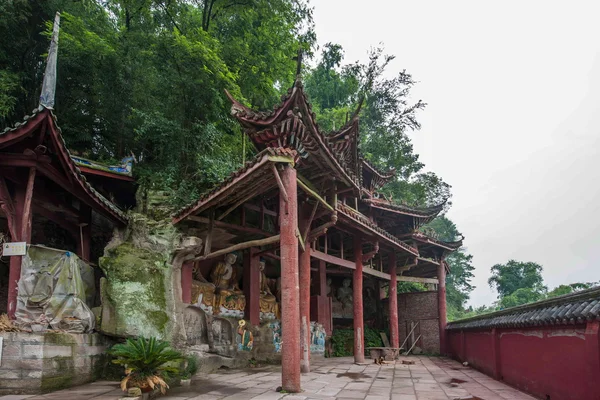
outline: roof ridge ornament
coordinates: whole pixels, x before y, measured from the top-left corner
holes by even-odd
[[[60,24],[60,14],[58,11],[55,16],[51,41],[47,58],[45,71],[43,79],[42,87],[39,105],[48,109],[53,109],[55,103],[57,58],[58,43]]]

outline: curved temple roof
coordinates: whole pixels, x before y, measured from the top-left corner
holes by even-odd
[[[250,138],[259,150],[269,147],[291,147],[298,151],[301,158],[306,159],[310,156],[316,158],[321,165],[328,165],[339,178],[348,184],[358,189],[362,188],[365,172],[371,176],[365,188],[370,193],[379,188],[395,175],[395,171],[381,172],[362,157],[358,151],[359,129],[358,119],[356,115],[343,127],[339,130],[326,134],[321,131],[316,121],[316,116],[304,90],[301,82],[298,78],[293,86],[282,98],[282,102],[274,107],[273,111],[265,112],[257,112],[252,110],[239,102],[226,92],[232,104],[231,114],[237,118]]]
[[[0,149],[4,148],[27,138],[34,134],[38,128],[42,129],[45,124],[50,139],[56,150],[56,155],[66,174],[72,176],[71,184],[65,189],[70,190],[81,191],[80,194],[90,205],[95,204],[97,210],[112,220],[125,225],[127,219],[124,213],[115,205],[92,187],[73,160],[64,140],[62,136],[62,132],[57,123],[57,118],[51,110],[41,105],[37,109],[33,110],[31,116],[25,116],[23,123],[18,123],[13,127],[7,127],[0,134]],[[54,168],[52,172],[48,171],[41,171],[46,175],[51,175],[50,179],[57,178]],[[31,162],[36,162],[33,158]]]

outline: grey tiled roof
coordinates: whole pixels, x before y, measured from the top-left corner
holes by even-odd
[[[447,329],[451,330],[519,327],[528,327],[548,325],[558,325],[581,324],[591,320],[600,320],[600,287],[586,290],[503,310],[475,317],[452,322],[447,325]]]

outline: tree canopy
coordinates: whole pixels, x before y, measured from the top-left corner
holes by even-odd
[[[315,43],[311,10],[303,0],[254,0],[241,2],[230,0],[108,0],[52,0],[41,2],[14,0],[0,4],[0,34],[3,40],[0,46],[0,125],[9,125],[19,121],[37,105],[52,20],[56,11],[62,12],[59,48],[56,108],[65,139],[73,153],[111,163],[133,153],[137,161],[135,171],[139,181],[148,186],[171,192],[174,205],[188,202],[240,166],[244,158],[241,130],[229,116],[229,103],[224,94],[224,88],[252,107],[270,107],[293,82],[296,62],[293,57],[301,46],[309,53]]]

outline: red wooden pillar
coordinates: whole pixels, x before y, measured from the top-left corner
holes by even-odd
[[[310,372],[310,288],[311,265],[310,252],[310,248],[309,243],[305,243],[305,250],[300,252],[299,265],[300,303],[300,335],[302,352],[301,367],[301,372],[306,373]]]
[[[390,334],[390,338],[392,347],[397,348],[399,347],[399,337],[398,314],[397,291],[396,259],[396,255],[393,250],[389,255],[389,272],[390,276],[389,291],[389,314]]]
[[[31,238],[32,214],[31,208],[36,169],[31,167],[29,171],[26,189],[24,190],[19,186],[16,187],[15,206],[17,227],[16,231],[20,234],[18,241],[29,243]],[[18,287],[18,283],[21,274],[22,256],[12,256],[10,260],[7,313],[10,319],[15,319],[15,312],[17,303]],[[14,237],[12,240],[16,241]]]
[[[440,355],[446,355],[446,327],[447,323],[446,308],[446,273],[443,258],[438,267],[438,302],[439,324]]]
[[[243,275],[244,289],[244,293],[246,300],[245,315],[245,319],[249,320],[252,325],[258,326],[260,323],[260,278],[259,257],[254,255],[258,252],[257,248],[250,248],[244,258],[244,270]]]
[[[364,331],[363,308],[363,262],[362,241],[359,236],[354,236],[354,251],[355,263],[356,267],[353,273],[353,294],[354,340],[354,357],[355,363],[364,363]]]
[[[592,396],[598,396],[598,377],[600,377],[600,321],[588,321],[586,327],[585,335],[586,369],[588,372],[587,380],[588,386],[587,392],[590,399],[596,399]]]
[[[280,191],[279,223],[280,227],[281,272],[282,290],[281,302],[282,310],[282,389],[288,392],[296,393],[301,391],[300,376],[300,327],[298,263],[298,240],[296,233],[298,228],[297,219],[298,212],[297,195],[296,170],[291,165],[285,165],[281,173],[281,178],[287,197]]]
[[[318,283],[319,293],[318,291],[319,296],[327,296],[327,285],[326,280],[327,282],[326,271],[326,262],[323,260],[319,260],[319,264],[318,268],[319,274],[319,279]]]
[[[81,259],[89,262],[91,257],[91,233],[92,213],[92,209],[85,204],[81,204],[80,213],[81,213],[80,220],[80,229],[79,234],[77,240],[77,254],[79,257]]]
[[[182,298],[182,302],[186,304],[191,304],[192,300],[191,295],[192,297],[192,290],[193,272],[195,261],[187,261],[182,265],[181,274],[181,282]]]

